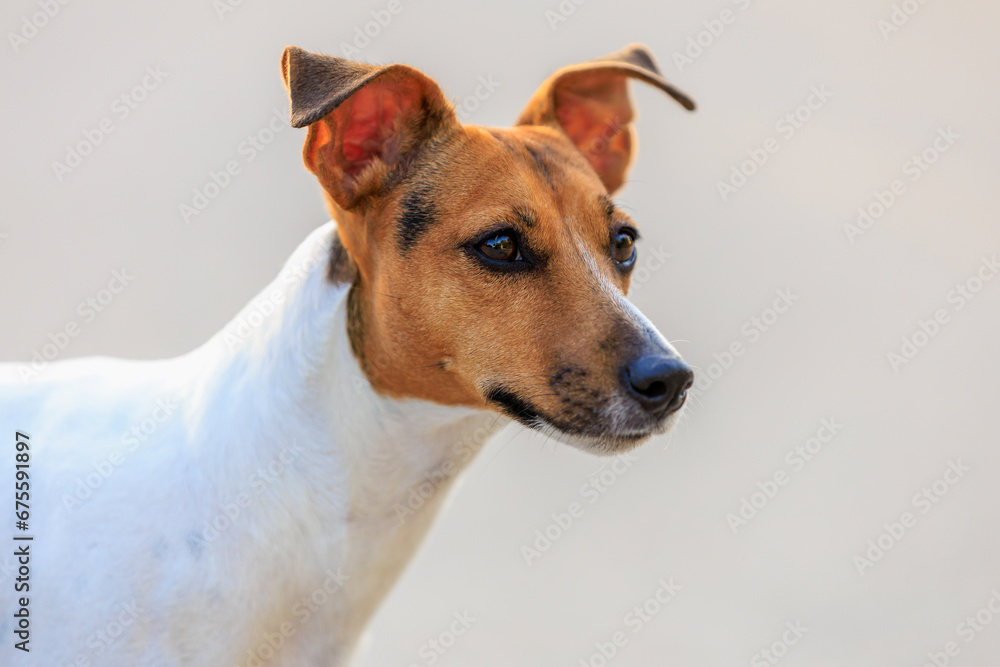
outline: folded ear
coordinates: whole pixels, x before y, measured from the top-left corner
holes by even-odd
[[[632,121],[634,112],[627,86],[628,78],[640,79],[661,89],[690,111],[695,109],[693,101],[663,78],[651,54],[644,45],[632,44],[618,52],[584,63],[562,68],[546,80],[535,93],[517,121],[516,125],[547,125],[561,128],[590,162],[610,193],[622,186],[632,157]]]
[[[397,179],[424,143],[439,133],[458,126],[453,110],[436,83],[416,69],[403,65],[377,66],[310,52],[292,46],[285,48],[281,63],[282,75],[290,95],[292,127],[310,127],[303,151],[305,166],[315,174],[334,201],[344,209],[351,208],[364,197],[376,194]]]

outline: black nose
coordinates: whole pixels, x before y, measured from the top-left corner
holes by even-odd
[[[631,395],[648,411],[663,417],[676,411],[683,405],[687,395],[687,391],[693,383],[693,370],[677,357],[662,355],[645,355],[633,361],[626,366],[626,385]]]

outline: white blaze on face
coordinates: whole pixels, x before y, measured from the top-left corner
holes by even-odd
[[[584,264],[601,290],[613,304],[617,312],[630,322],[645,341],[659,343],[665,350],[679,358],[680,356],[675,349],[650,321],[627,299],[622,291],[616,285],[611,282],[600,268],[596,258],[590,252],[581,239],[576,238],[576,247]]]

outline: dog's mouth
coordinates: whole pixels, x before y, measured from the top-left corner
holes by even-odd
[[[684,400],[683,396],[679,405],[668,412],[653,414],[643,409],[627,397],[614,394],[603,396],[597,390],[584,390],[590,400],[581,400],[577,397],[558,397],[557,410],[545,410],[517,391],[502,385],[492,385],[483,393],[487,403],[522,425],[579,449],[597,454],[614,455],[636,447],[652,436],[668,432],[680,417]]]

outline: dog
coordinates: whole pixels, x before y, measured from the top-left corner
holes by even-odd
[[[287,47],[280,62],[294,128],[306,128],[304,164],[317,178],[334,220],[310,233],[272,283],[217,335],[192,353],[162,362],[88,358],[53,363],[40,377],[24,382],[13,363],[0,366],[0,428],[20,456],[4,455],[4,480],[17,479],[28,522],[15,536],[18,562],[29,568],[12,599],[9,579],[2,596],[0,632],[13,665],[342,666],[349,661],[364,627],[417,548],[453,482],[490,434],[512,421],[593,454],[614,455],[668,430],[680,416],[694,374],[662,335],[625,297],[636,258],[637,224],[609,198],[625,182],[635,143],[629,79],[652,84],[692,111],[692,100],[664,80],[647,48],[632,44],[620,52],[558,70],[541,85],[511,129],[462,125],[437,83],[416,69],[400,64],[377,66]]]

